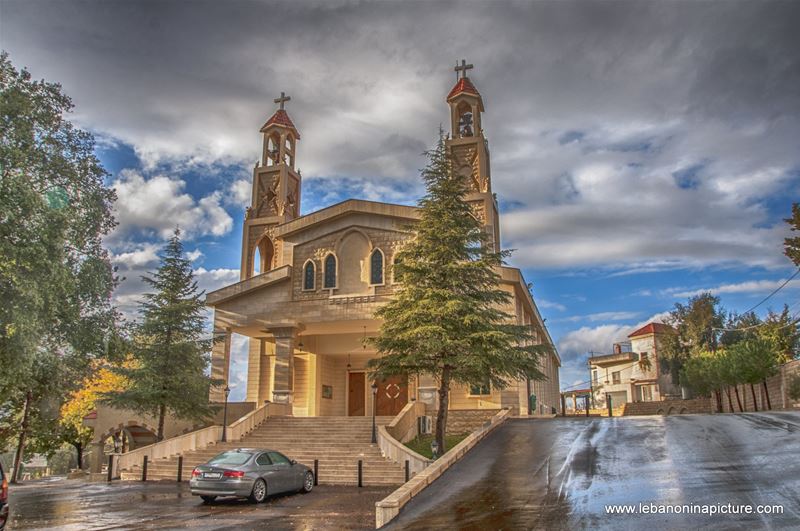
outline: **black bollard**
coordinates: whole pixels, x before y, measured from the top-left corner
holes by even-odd
[[[113,454],[108,455],[108,462],[107,481],[111,483],[113,476]]]
[[[142,481],[146,481],[147,477],[148,456],[146,454],[143,458],[142,479]]]
[[[409,460],[405,460],[405,480],[407,483],[410,479],[410,464]]]
[[[612,417],[612,399],[610,395],[608,393],[606,396],[607,401],[608,415],[610,417]]]
[[[363,485],[362,476],[363,470],[363,464],[362,460],[358,460],[358,487],[362,487]]]
[[[318,485],[318,470],[319,460],[315,458],[314,463],[314,486]]]
[[[184,456],[179,456],[178,458],[177,471],[177,482],[181,483],[182,479],[183,457]]]

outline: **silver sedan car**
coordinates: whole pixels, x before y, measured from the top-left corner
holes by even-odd
[[[191,494],[200,496],[207,503],[213,502],[216,498],[225,496],[246,497],[257,503],[262,502],[271,494],[300,491],[306,493],[312,490],[314,483],[313,473],[308,467],[288,458],[280,452],[264,449],[241,448],[221,453],[193,470],[190,482]]]

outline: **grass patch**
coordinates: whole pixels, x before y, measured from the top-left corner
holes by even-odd
[[[434,439],[434,435],[430,434],[419,436],[405,443],[406,446],[421,455],[428,458],[432,458],[431,444]],[[458,434],[446,435],[445,440],[446,450],[450,450],[469,435],[469,433]]]

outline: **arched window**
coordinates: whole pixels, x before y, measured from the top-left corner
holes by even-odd
[[[336,258],[333,254],[329,254],[325,259],[324,266],[324,279],[323,288],[336,288],[336,276],[337,270]]]
[[[370,259],[370,284],[375,285],[383,284],[383,265],[384,259],[383,254],[380,249],[375,249],[372,253]]]
[[[313,261],[310,260],[306,262],[304,267],[303,280],[303,290],[315,290],[315,265]]]

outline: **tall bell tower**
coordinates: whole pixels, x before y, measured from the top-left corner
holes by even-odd
[[[300,209],[301,175],[295,170],[296,144],[300,136],[284,107],[291,98],[281,92],[281,96],[273,101],[280,106],[277,111],[270,117],[260,130],[263,135],[262,153],[253,170],[253,183],[251,205],[247,208],[243,230],[241,271],[239,279],[244,280],[257,274],[266,272],[281,265],[282,250],[279,242],[275,242],[271,232],[274,226],[291,220],[299,216]]]
[[[468,192],[465,198],[472,207],[476,216],[483,224],[484,228],[496,250],[500,249],[499,217],[497,204],[491,188],[489,149],[481,123],[481,114],[484,110],[484,105],[480,94],[467,76],[467,71],[474,66],[463,61],[455,67],[457,81],[447,97],[451,115],[451,133],[446,146],[453,162],[454,171],[467,182]]]

